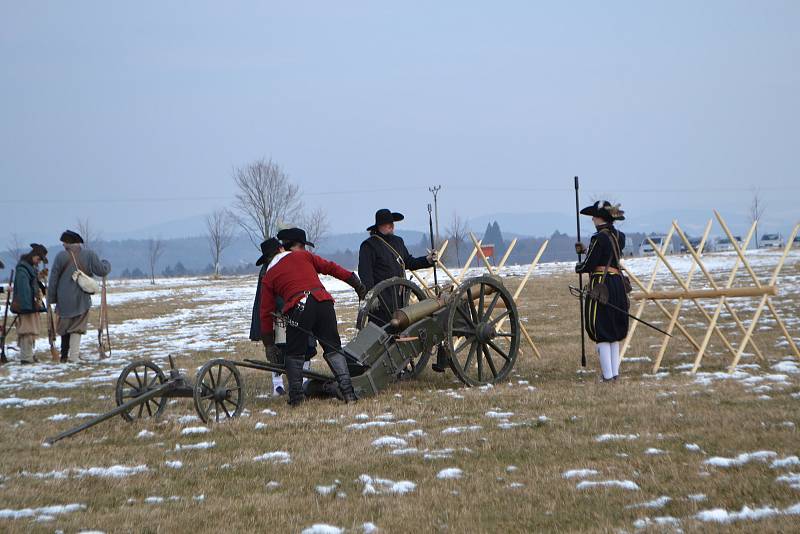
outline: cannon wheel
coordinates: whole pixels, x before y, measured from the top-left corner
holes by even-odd
[[[356,321],[356,329],[362,330],[370,320],[381,326],[385,324],[385,317],[391,317],[394,311],[403,307],[429,298],[425,291],[411,281],[400,277],[395,277],[383,281],[375,285],[366,296],[359,309]],[[432,353],[436,350],[436,346],[429,352],[423,353],[416,360],[412,359],[400,375],[399,379],[408,379],[415,378],[421,374],[427,366]],[[380,295],[389,288],[396,288],[392,293],[394,298],[388,302]]]
[[[152,389],[161,385],[167,380],[163,372],[158,365],[150,361],[140,360],[131,363],[124,368],[118,377],[115,390],[115,398],[117,406],[129,401]],[[130,422],[139,419],[149,417],[159,417],[163,412],[166,406],[167,398],[163,397],[154,398],[133,407],[128,411],[120,414],[125,420]]]
[[[235,364],[223,359],[214,359],[203,365],[197,373],[193,398],[196,411],[204,423],[215,422],[226,419],[239,416],[243,410],[244,402],[244,390],[241,375]]]
[[[495,383],[505,379],[515,364],[520,340],[520,332],[518,311],[511,295],[501,282],[491,277],[486,276],[469,279],[457,288],[450,304],[446,326],[446,336],[445,345],[449,353],[451,367],[460,380],[470,386],[476,386]]]

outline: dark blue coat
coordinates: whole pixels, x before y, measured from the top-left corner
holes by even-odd
[[[15,304],[16,312],[18,315],[38,313],[46,310],[42,307],[36,307],[36,297],[38,288],[38,278],[36,269],[29,263],[25,261],[20,261],[16,267],[13,291],[13,300]]]

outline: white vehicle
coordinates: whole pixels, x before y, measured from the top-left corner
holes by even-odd
[[[731,241],[728,237],[722,237],[717,240],[716,245],[716,250],[724,252],[725,251],[735,251],[735,247]],[[740,249],[742,245],[742,241],[740,236],[734,236],[734,237]]]
[[[785,243],[783,238],[780,234],[776,233],[772,233],[770,234],[764,234],[761,238],[759,244],[759,248],[781,248],[785,247]]]
[[[642,256],[655,255],[655,252],[649,241],[645,238],[640,245],[639,250],[639,255]],[[649,236],[649,239],[661,250],[667,236],[661,235],[659,236]],[[671,239],[667,245],[666,252],[668,254],[674,254],[674,245]]]

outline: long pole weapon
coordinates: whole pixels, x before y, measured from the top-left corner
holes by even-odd
[[[10,328],[7,322],[8,320],[8,313],[10,305],[11,296],[13,288],[14,271],[12,268],[7,289],[7,293],[4,313],[3,320],[2,329],[0,332],[0,364],[8,363],[8,360],[6,356],[6,344],[7,332]]]
[[[98,333],[99,355],[100,359],[105,359],[111,356],[111,346],[107,312],[107,290],[106,277],[103,277],[102,282],[100,312],[100,323],[98,329]]]
[[[429,217],[429,225],[431,248],[431,252],[436,255],[436,248],[434,238],[433,230],[432,207],[430,203],[427,206]],[[437,297],[439,296],[439,292],[437,268],[438,259],[435,261],[433,266],[435,291]]]
[[[608,293],[607,289],[595,292],[580,289],[573,286],[569,286],[570,293],[574,296],[584,299],[591,299],[618,312],[625,314],[626,316],[635,320],[669,337],[673,337],[671,334],[636,316],[619,307],[608,302]],[[605,286],[595,286],[596,289],[600,288]]]
[[[56,363],[60,361],[60,352],[55,348],[56,335],[54,318],[50,302],[47,296],[48,291],[48,287],[45,283],[47,279],[48,270],[44,269],[40,274],[42,281],[42,294],[44,305],[45,303],[47,318],[47,331],[51,357],[52,361]]]
[[[580,323],[581,337],[581,363],[582,367],[586,367],[587,363],[585,347],[585,331],[584,327],[585,323],[584,310],[583,280],[582,273],[578,273],[580,294],[579,301],[581,325]],[[579,177],[575,175],[574,179],[576,214],[577,236],[577,241],[581,242],[580,216],[579,193]],[[582,260],[582,255],[579,251],[577,254],[579,264]]]

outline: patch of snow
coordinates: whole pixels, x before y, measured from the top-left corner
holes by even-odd
[[[639,434],[603,434],[595,437],[594,441],[598,442],[615,441],[620,441],[624,440],[628,441],[635,440],[639,438]]]
[[[785,475],[782,475],[776,478],[776,482],[784,482],[788,484],[793,489],[800,489],[800,474],[796,473],[789,473]]]
[[[645,452],[646,455],[661,455],[666,454],[666,451],[660,449],[654,448],[648,448]]]
[[[668,496],[662,496],[660,497],[643,503],[626,506],[626,509],[645,508],[655,509],[664,507],[667,504],[672,501],[672,498]]]
[[[701,502],[706,500],[707,496],[705,494],[699,493],[701,494],[691,494],[687,496],[688,499],[694,502]]]
[[[420,451],[416,448],[402,448],[400,449],[395,449],[391,451],[391,454],[397,456],[402,456],[418,454],[419,452]]]
[[[189,435],[204,434],[210,431],[208,427],[197,426],[199,427],[188,427],[181,430],[181,435]]]
[[[782,459],[777,459],[772,461],[770,467],[774,469],[786,467],[796,466],[800,465],[800,458],[797,456],[789,456]]]
[[[677,530],[681,523],[679,519],[669,516],[663,516],[652,518],[648,517],[637,519],[633,524],[636,529],[644,529],[653,526],[672,527]]]
[[[581,481],[575,488],[580,490],[598,487],[614,487],[627,490],[637,491],[640,489],[638,485],[632,481],[628,480],[609,480],[605,481]]]
[[[734,458],[717,457],[713,457],[705,461],[704,464],[724,468],[743,465],[753,460],[764,461],[770,458],[776,457],[777,453],[770,451],[757,451],[752,453],[743,453]]]
[[[698,444],[692,443],[687,443],[683,446],[688,450],[694,452],[701,452],[701,448]]]
[[[379,427],[383,427],[392,426],[396,424],[394,422],[382,421],[369,421],[365,423],[354,423],[346,426],[346,429],[351,430],[362,430],[370,428]]]
[[[166,461],[165,464],[168,467],[174,469],[181,469],[183,466],[183,462],[182,462],[178,460],[174,461]]]
[[[485,416],[490,418],[507,419],[515,415],[513,412],[506,412],[490,411],[485,412]]]
[[[261,411],[262,414],[270,416],[277,416],[278,414],[274,410],[268,409],[266,409]]]
[[[257,422],[255,426],[255,430],[261,430],[267,428],[268,425],[262,422]]]
[[[441,480],[448,479],[460,479],[463,475],[463,471],[458,468],[447,468],[440,471],[436,476],[436,478]]]
[[[70,418],[71,417],[67,414],[59,413],[46,418],[46,420],[51,421],[57,421],[66,420]]]
[[[800,368],[796,362],[786,360],[788,361],[782,361],[772,366],[772,369],[781,373],[800,374]]]
[[[268,491],[272,491],[279,488],[282,485],[277,481],[272,481],[268,482],[265,486]]]
[[[372,447],[392,447],[390,448],[404,447],[407,445],[407,441],[401,438],[392,436],[384,436],[374,440],[372,443]]]
[[[335,526],[319,523],[321,524],[314,524],[310,527],[308,527],[301,531],[301,534],[344,534],[344,529]]]
[[[473,425],[471,426],[467,426],[449,427],[442,430],[441,434],[447,435],[454,434],[458,434],[466,432],[472,432],[479,431],[483,428],[479,425]]]
[[[76,512],[86,509],[86,505],[80,504],[69,504],[65,505],[55,505],[37,508],[13,509],[0,509],[0,519],[18,519],[27,518],[50,517],[57,515]]]
[[[715,522],[724,524],[742,520],[758,520],[779,515],[795,515],[800,514],[800,503],[782,510],[769,506],[758,508],[751,508],[744,505],[739,512],[730,512],[721,508],[706,510],[700,512],[693,517],[704,522]]]
[[[145,429],[145,430],[140,431],[137,435],[137,439],[147,439],[151,438],[155,436],[155,432],[149,431]]]
[[[176,444],[175,451],[188,450],[197,450],[214,448],[216,446],[216,442],[212,441],[213,442],[202,442],[194,444],[190,444],[186,445]]]
[[[67,403],[71,401],[71,398],[44,397],[36,399],[27,399],[15,397],[6,398],[0,399],[0,407],[5,408],[23,408],[45,406]]]
[[[373,534],[377,532],[379,530],[377,526],[373,523],[369,522],[366,522],[361,525],[361,528],[364,534]]]
[[[185,415],[178,418],[177,421],[181,425],[190,423],[199,422],[200,418],[196,415]]]
[[[405,435],[408,437],[422,437],[426,435],[425,431],[421,429],[417,429],[410,431]]]
[[[269,461],[275,463],[283,464],[287,464],[291,462],[291,457],[289,453],[284,451],[276,451],[272,452],[269,452],[253,458],[253,461]]]
[[[159,496],[151,496],[144,499],[144,503],[149,504],[159,504],[164,502],[164,498]]]
[[[569,470],[562,473],[562,477],[566,479],[581,478],[581,479],[599,474],[599,472],[595,470],[591,469],[575,469],[573,470]]]
[[[396,494],[402,495],[412,492],[416,489],[416,483],[409,481],[402,481],[396,482],[388,479],[374,478],[363,473],[358,480],[365,486],[361,494],[365,495]]]

